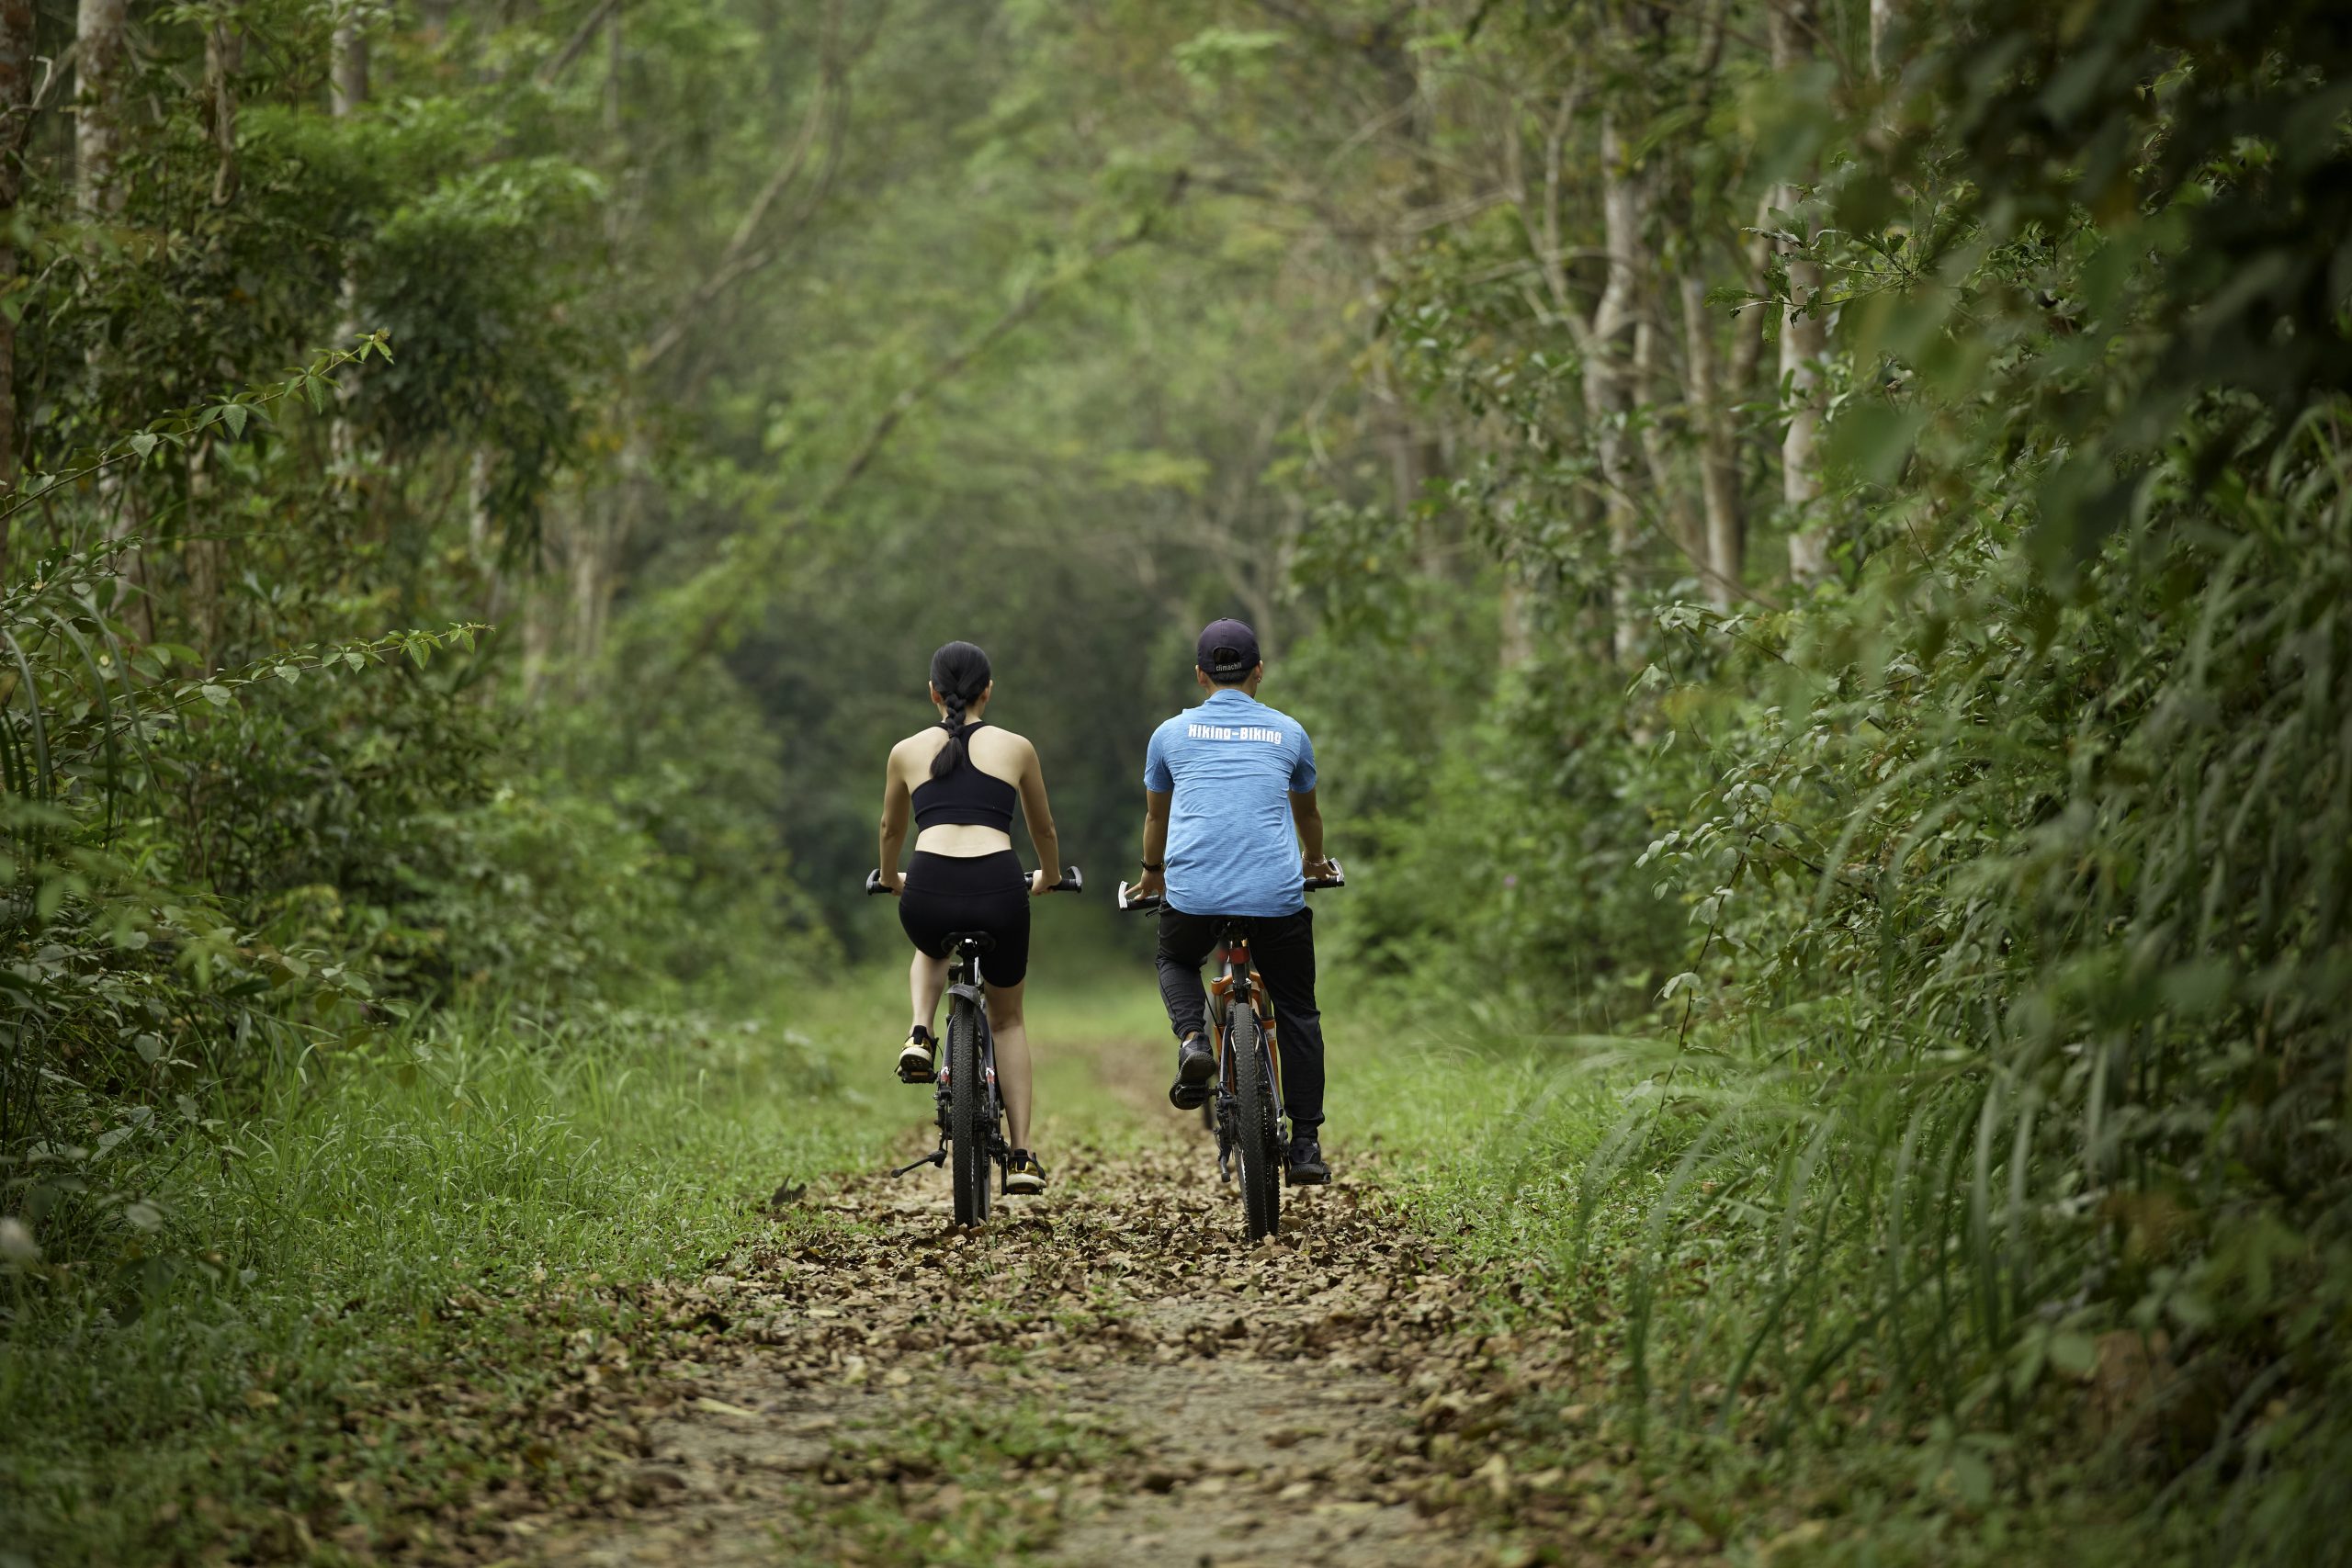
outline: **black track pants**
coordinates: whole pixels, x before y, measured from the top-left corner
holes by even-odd
[[[1325,1082],[1324,1045],[1315,992],[1316,972],[1311,911],[1304,909],[1287,916],[1243,918],[1237,922],[1247,936],[1252,958],[1268,991],[1277,1020],[1283,1097],[1296,1134],[1312,1135],[1323,1120]],[[1177,1037],[1205,1032],[1206,1003],[1199,971],[1227,923],[1223,918],[1190,915],[1165,905],[1160,913],[1157,955],[1158,975],[1164,1005]]]

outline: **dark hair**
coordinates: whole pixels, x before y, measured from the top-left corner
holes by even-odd
[[[954,640],[941,647],[932,658],[929,680],[947,709],[941,722],[950,738],[934,757],[930,772],[932,779],[943,780],[966,760],[967,750],[965,709],[988,689],[993,675],[987,654],[973,643]]]

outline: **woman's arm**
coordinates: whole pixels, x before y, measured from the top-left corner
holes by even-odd
[[[894,748],[886,765],[886,781],[879,830],[878,864],[881,886],[895,895],[903,890],[899,863],[911,818],[910,793],[903,776],[900,762],[905,742]]]
[[[1038,874],[1032,881],[1033,893],[1053,888],[1062,877],[1057,839],[1042,775],[1042,766],[1033,745],[1023,739],[1023,753],[1019,789],[1027,827],[1040,862]]]

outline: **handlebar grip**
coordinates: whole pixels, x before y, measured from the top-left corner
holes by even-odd
[[[1161,896],[1131,896],[1131,885],[1123,879],[1117,888],[1116,906],[1121,912],[1148,911],[1159,908],[1165,901]]]
[[[1061,879],[1047,891],[1077,893],[1082,892],[1084,886],[1082,871],[1076,864],[1065,866]],[[864,892],[869,897],[888,891],[881,885],[879,870],[869,870],[864,884]]]
[[[1329,863],[1332,866],[1333,875],[1328,878],[1307,879],[1304,885],[1307,890],[1325,890],[1343,887],[1347,885],[1343,867],[1338,861],[1334,860]]]

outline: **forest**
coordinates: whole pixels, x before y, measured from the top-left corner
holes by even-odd
[[[2352,12],[2291,0],[0,0],[0,1562],[1139,1562],[2322,1563],[2352,1560]],[[1104,895],[1137,862],[1145,741],[1194,691],[1193,636],[1223,615],[1257,629],[1270,701],[1315,736],[1323,816],[1350,886],[1317,902],[1338,1185],[1246,1247],[1207,1145],[1169,1110],[1148,935]],[[1085,895],[1041,905],[1034,1000],[1053,1190],[979,1233],[949,1235],[934,1177],[877,1178],[923,1149],[925,1111],[893,1085],[906,942],[862,889],[889,746],[931,722],[926,660],[951,637],[990,651],[997,719],[1035,741]]]

